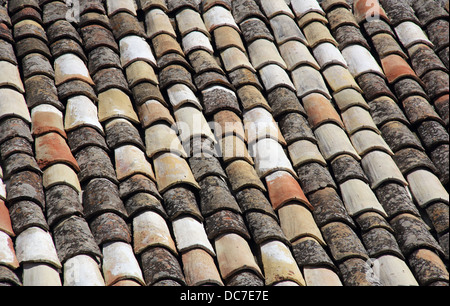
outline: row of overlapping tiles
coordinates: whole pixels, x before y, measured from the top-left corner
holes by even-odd
[[[146,183],[146,197],[152,197],[152,203],[158,202],[156,189],[151,188],[152,180],[158,184],[159,192],[164,195],[165,209],[170,203],[187,207],[170,210],[170,218],[176,236],[177,250],[161,217],[164,215],[157,204],[151,210],[133,219],[135,252],[143,258],[158,258],[176,270],[177,259],[171,260],[178,250],[181,253],[188,284],[199,284],[206,281],[221,284],[222,282],[211,258],[218,256],[219,269],[223,279],[230,283],[230,275],[237,279],[241,270],[252,269],[254,282],[263,275],[252,257],[247,243],[242,237],[248,237],[245,226],[229,226],[228,231],[236,232],[237,228],[240,235],[226,233],[227,224],[219,221],[229,218],[240,224],[240,209],[231,199],[225,207],[212,208],[214,199],[209,191],[212,185],[217,194],[228,194],[228,187],[218,178],[226,177],[216,157],[189,158],[194,173],[192,174],[184,158],[188,155],[181,144],[175,145],[177,154],[173,154],[174,142],[178,140],[172,126],[176,121],[181,131],[181,140],[189,147],[191,137],[198,134],[206,137],[200,140],[202,148],[215,141],[202,113],[202,103],[197,100],[196,87],[202,92],[204,112],[208,117],[213,116],[225,129],[219,137],[222,156],[233,191],[236,193],[242,208],[247,198],[265,198],[261,191],[267,191],[259,179],[266,180],[269,197],[280,218],[281,226],[294,247],[294,254],[303,254],[307,244],[330,241],[335,261],[349,264],[358,259],[360,262],[351,265],[360,266],[362,271],[369,268],[364,265],[368,255],[352,230],[353,223],[347,215],[344,218],[345,222],[332,222],[321,228],[327,234],[325,241],[304,205],[283,205],[295,199],[299,204],[310,205],[295,179],[297,176],[281,145],[288,145],[290,156],[302,182],[302,174],[312,170],[306,167],[320,167],[319,172],[327,172],[327,162],[334,168],[353,166],[357,178],[346,176],[346,171],[334,171],[345,176],[338,181],[347,210],[360,225],[371,218],[377,219],[379,225],[366,229],[366,237],[373,236],[393,240],[392,246],[397,244],[389,231],[393,229],[385,226],[384,217],[388,216],[367,183],[369,181],[376,190],[385,177],[394,182],[390,189],[399,189],[405,194],[407,184],[393,162],[384,168],[389,174],[373,170],[394,154],[380,136],[380,133],[368,114],[367,104],[358,92],[362,92],[346,68],[360,68],[348,63],[353,50],[349,50],[345,60],[336,47],[338,45],[330,33],[316,29],[323,26],[324,13],[318,5],[311,12],[302,11],[311,4],[298,2],[291,3],[305,37],[294,22],[294,15],[284,1],[261,1],[265,17],[253,1],[233,3],[234,8],[226,2],[210,2],[203,6],[205,25],[196,9],[198,6],[188,2],[178,3],[178,8],[169,0],[169,7],[156,5],[154,1],[144,1],[143,7],[146,13],[147,35],[155,48],[156,60],[147,43],[142,39],[143,33],[132,27],[129,30],[124,25],[124,19],[136,18],[133,1],[112,1],[107,3],[108,15],[113,23],[112,33],[108,33],[107,28],[90,24],[108,19],[97,11],[103,11],[99,3],[97,8],[92,4],[93,12],[86,13],[85,26],[79,25],[89,58],[89,71],[84,68],[83,51],[75,56],[59,50],[57,44],[52,44],[52,52],[55,57],[55,75],[63,79],[54,78],[61,98],[61,86],[77,75],[76,79],[95,85],[98,93],[99,123],[96,116],[95,96],[88,88],[87,93],[66,99],[66,131],[86,133],[85,140],[96,145],[78,143],[78,150],[71,145],[72,152],[85,152],[85,159],[81,155],[74,154],[80,164],[80,158],[86,162],[91,158],[102,169],[85,168],[85,176],[78,175],[88,194],[103,186],[114,189],[108,180],[90,179],[95,169],[115,183],[113,172],[103,169],[109,163],[106,157],[101,164],[98,157],[109,149],[102,141],[103,123],[106,129],[106,139],[114,151],[117,178],[122,196],[128,199],[126,187],[133,183],[142,187]],[[261,252],[266,284],[279,282],[280,272],[286,272],[281,280],[291,280],[304,285],[304,280],[287,247],[289,244],[281,235],[260,238]],[[286,141],[274,124],[271,109],[260,90],[262,87],[253,73],[258,72],[263,82],[264,89],[275,97],[269,102],[273,108],[282,103],[283,98],[297,92],[306,109],[301,109],[298,104],[279,107],[278,115],[282,115],[287,127],[292,120],[293,126],[299,128],[299,121],[307,114],[315,135],[295,135]],[[104,239],[125,241],[105,244],[106,241],[96,241],[103,246],[104,271],[108,271],[108,259],[112,260],[118,250],[125,254],[136,271],[133,274],[136,281],[145,283],[138,270],[129,245],[130,240],[123,238],[127,233],[120,233],[121,239],[117,237]],[[401,252],[396,248],[379,253],[397,254],[397,256],[377,256],[375,253],[369,255],[378,257],[400,275],[393,282],[410,284],[416,282],[404,265]],[[303,262],[302,266],[308,284],[341,283],[333,271],[335,268],[309,269],[318,263]],[[237,100],[220,66],[216,67],[212,55],[214,52],[209,37],[214,37],[229,78],[238,81],[232,83],[244,105],[244,128],[234,124],[231,131],[226,130],[226,122],[240,122],[240,110]],[[239,37],[240,29],[246,26],[263,31],[264,27],[253,27],[268,17],[277,43],[279,45],[281,54],[278,51],[273,39],[260,39],[259,34],[244,36],[249,47],[249,61],[245,54],[244,44]],[[144,125],[148,157],[153,159],[156,175],[154,175],[150,164],[147,164],[143,154],[143,143],[138,136],[120,140],[125,134],[137,135],[130,123],[140,123],[126,94],[128,90],[127,81],[137,104],[140,121]],[[112,210],[104,207],[90,212],[91,228],[106,223],[116,228],[122,222],[117,215],[125,216],[123,209],[114,208],[115,214],[106,213],[103,215],[98,210]],[[148,239],[145,226],[158,225],[158,230],[164,232],[164,243],[157,239],[153,243],[136,247],[137,237]],[[339,247],[335,245],[341,243],[331,236],[334,233],[349,233],[354,239],[349,244],[353,244],[352,254],[339,254]],[[263,217],[274,214],[265,206],[263,214],[253,207],[244,213],[249,224],[251,219],[272,223],[275,219]],[[324,191],[328,192],[325,198],[337,195],[333,179],[330,180],[332,188],[307,189],[311,198],[319,198]],[[38,158],[38,137],[36,138],[36,156],[42,168],[68,171],[65,165],[70,159],[64,159],[60,165],[44,165],[46,156]],[[343,123],[339,116],[331,107],[331,97],[319,72],[320,66],[342,113]],[[169,10],[175,13],[182,39],[182,47],[176,41],[176,36],[166,12]],[[208,238],[214,242],[215,249],[210,245],[200,221],[206,216],[206,227],[208,222],[221,224],[224,228],[215,231],[208,228]],[[200,192],[202,213],[199,212],[192,191],[176,184],[187,184],[197,188],[203,186]],[[89,38],[115,35],[119,46],[114,45],[114,37],[111,38],[104,48],[95,47],[95,40]],[[86,266],[84,256],[75,256],[77,260],[67,261],[65,271]],[[176,120],[169,113],[169,106],[157,91],[159,85],[166,91]],[[419,242],[436,249],[440,248],[420,227],[425,241]],[[113,62],[104,65],[109,68],[95,67],[95,55]],[[287,254],[288,263],[280,264],[269,254]],[[185,64],[187,58],[195,69],[195,87]],[[203,275],[195,275],[201,271],[192,266],[200,261],[209,264]],[[409,210],[414,212],[397,219],[397,227],[402,227],[402,218],[410,219],[417,214],[412,205]],[[57,133],[35,132],[56,137],[64,136],[64,128],[58,125]],[[115,54],[120,54],[120,64],[126,72],[127,80],[121,77]],[[181,271],[170,271],[166,277],[171,279],[177,274],[179,282],[184,282]],[[114,283],[124,276],[104,275],[108,284]],[[226,42],[221,46],[220,37],[237,37],[230,46]],[[133,171],[120,163],[131,161],[130,156],[135,156]],[[83,219],[71,217],[70,222],[61,222],[57,226],[77,222],[81,226]],[[80,118],[81,123],[68,122],[86,110],[84,117]],[[246,150],[245,141],[254,154],[255,169],[251,157]],[[255,131],[250,128],[254,123],[261,122],[263,128]],[[47,171],[47,176],[57,180],[63,176]],[[437,190],[438,198],[445,202],[445,191]],[[362,208],[356,196],[363,196],[367,200]],[[318,62],[309,53],[306,44],[317,51],[314,54]],[[327,13],[347,7],[342,2]],[[375,140],[378,145],[374,147],[367,144],[366,138]],[[152,69],[158,65],[160,70],[159,81]],[[330,62],[319,55],[335,54]],[[149,245],[164,245],[165,247],[145,250]],[[216,169],[211,173],[202,173],[204,167]],[[319,266],[328,267],[328,261],[322,258]],[[158,281],[147,274],[147,284]],[[362,122],[351,120],[353,116],[367,119]],[[337,74],[347,76],[343,81],[334,77]],[[234,255],[230,246],[240,246]],[[327,37],[314,41],[318,33]],[[203,124],[195,125],[192,119],[199,119]],[[389,278],[381,275],[384,283],[390,283]],[[80,129],[80,126],[92,126],[94,129]],[[54,161],[62,157],[53,156],[47,160]],[[180,214],[192,214],[192,217],[180,217]],[[60,185],[45,183],[47,188]],[[292,83],[285,69],[292,73]],[[182,203],[174,198],[183,195]],[[98,198],[89,199],[94,206]],[[227,152],[228,148],[238,149],[235,152]],[[92,260],[89,267],[96,271]],[[349,100],[357,105],[345,105]],[[249,171],[239,173],[239,170],[249,168]],[[131,205],[139,201],[136,195]],[[427,199],[426,205],[437,198]],[[48,105],[41,106],[48,113]],[[351,142],[343,130],[347,129]],[[294,269],[294,277],[287,272]],[[130,277],[130,271],[121,271]],[[358,164],[361,156],[363,168]],[[78,187],[75,178],[72,186]],[[399,212],[389,213],[390,218]],[[77,42],[76,32],[71,32]],[[431,176],[431,171],[421,175]],[[370,238],[363,242],[370,245]],[[44,122],[41,118],[32,122]],[[131,177],[130,173],[142,173]],[[61,217],[53,219],[55,224]],[[97,272],[99,284],[102,280]],[[99,147],[105,149],[96,153]],[[309,260],[317,260],[319,255]],[[308,83],[310,77],[314,83]],[[219,99],[220,105],[214,105]],[[183,126],[187,132],[183,135]],[[284,190],[291,185],[291,190]],[[51,18],[46,21],[49,26]],[[323,112],[317,113],[319,107]],[[353,277],[343,278],[347,281]],[[162,215],[153,213],[156,210]]]

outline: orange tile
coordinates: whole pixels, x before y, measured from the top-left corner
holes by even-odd
[[[297,181],[292,175],[287,172],[283,171],[279,171],[266,177],[266,181],[270,200],[275,210],[279,209],[281,207],[285,204],[296,201],[306,205],[306,206],[312,210],[314,209],[305,195],[301,187]]]
[[[9,212],[5,204],[1,199],[0,201],[0,231],[2,231],[9,235],[9,236],[14,237],[14,231],[13,231],[10,217]]]
[[[36,145],[36,159],[39,166],[42,169],[46,168],[51,165],[58,163],[65,163],[73,167],[75,171],[79,172],[80,169],[77,162],[72,154],[68,145],[63,137],[56,133],[49,133],[42,136],[36,138],[35,147]]]
[[[420,82],[421,82],[414,71],[410,66],[405,60],[405,59],[398,55],[393,54],[386,57],[381,60],[382,67],[387,78],[390,84],[392,84],[404,77],[411,77]]]
[[[303,101],[304,107],[308,115],[309,122],[313,128],[317,128],[320,125],[327,122],[333,122],[344,128],[344,125],[339,115],[336,110],[331,103],[331,101],[324,96],[320,94],[313,93],[306,96],[302,99]]]
[[[384,10],[377,1],[371,0],[356,0],[354,3],[354,14],[356,18],[359,23],[363,22],[364,20],[368,20],[380,17],[385,20],[389,20],[388,19]]]

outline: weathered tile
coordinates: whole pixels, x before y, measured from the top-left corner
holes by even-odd
[[[381,68],[377,62],[368,49],[360,45],[349,45],[341,51],[343,56],[347,63],[350,71],[354,78],[358,78],[361,74],[372,73],[379,74],[380,76],[384,76],[383,72]]]
[[[179,11],[176,15],[177,24],[179,32],[182,37],[193,31],[199,31],[205,33],[203,34],[210,35],[206,28],[200,13],[193,9],[187,8]]]
[[[157,246],[166,248],[175,254],[177,254],[175,243],[170,233],[169,227],[165,221],[158,213],[148,211],[140,214],[133,218],[133,249],[136,254],[140,254],[148,248]]]
[[[313,210],[312,206],[309,202],[299,184],[295,178],[289,173],[284,171],[277,171],[267,176],[265,179],[267,186],[269,197],[273,207],[276,211],[280,210],[284,205],[293,203],[302,204],[307,207],[311,210]]]
[[[69,132],[81,127],[91,127],[97,130],[101,133],[103,133],[103,128],[99,121],[97,113],[97,108],[93,102],[87,97],[83,95],[71,97],[67,100],[65,116],[64,121],[64,127],[67,132]]]
[[[103,247],[102,251],[103,255],[103,264],[102,269],[106,285],[111,285],[123,279],[132,279],[143,285],[145,284],[141,269],[134,255],[131,245],[121,242],[113,242],[111,243],[106,243]]]
[[[0,77],[0,86],[9,86],[14,88],[18,91],[23,94],[25,91],[25,89],[21,79],[19,70],[17,65],[15,65],[7,61],[0,61],[0,69],[4,72]]]
[[[234,234],[227,234],[215,240],[215,248],[217,252],[217,259],[221,275],[223,279],[228,279],[232,275],[242,270],[249,270],[255,272],[258,276],[262,277],[262,273],[254,258],[251,250],[248,244],[241,236]]]
[[[81,184],[91,179],[96,178],[107,178],[114,182],[118,182],[115,171],[108,154],[105,150],[97,146],[89,146],[79,150],[75,155],[75,157],[80,167],[80,171],[78,175]]]
[[[104,122],[110,119],[117,118],[124,118],[138,124],[140,123],[136,113],[133,108],[132,102],[129,96],[124,92],[118,89],[112,88],[103,92],[98,96],[99,100],[98,105],[98,116],[100,122]]]
[[[180,138],[183,143],[187,143],[193,138],[201,137],[205,137],[209,139],[213,142],[215,142],[215,138],[213,133],[202,112],[198,109],[189,105],[180,108],[174,112],[175,117],[177,121],[177,125],[180,133]]]
[[[241,114],[241,111],[237,97],[234,91],[231,90],[222,86],[210,86],[202,91],[202,97],[204,108],[204,112],[205,116],[215,115],[220,112],[225,110],[232,111],[237,114]]]
[[[349,9],[345,7],[337,7],[327,12],[327,17],[329,21],[330,27],[332,31],[342,26],[347,25],[353,26],[359,28],[358,22],[357,21],[355,17]]]
[[[32,109],[31,114],[32,122],[32,126],[31,130],[32,134],[36,137],[49,132],[55,132],[59,134],[65,138],[67,137],[66,133],[64,129],[63,118],[63,114],[55,107],[50,105],[42,104]]]
[[[394,155],[394,154],[381,135],[371,130],[360,130],[354,134],[350,137],[351,141],[357,152],[361,157],[368,153],[372,151],[378,150],[386,152],[390,155]]]
[[[130,219],[133,218],[137,215],[143,212],[148,211],[152,211],[157,213],[166,219],[168,217],[166,212],[159,199],[151,194],[147,193],[140,192],[131,196],[126,200],[124,204]]]
[[[278,65],[282,68],[286,69],[287,67],[285,62],[279,53],[274,43],[268,40],[264,39],[257,39],[248,45],[248,50],[250,59],[255,69],[259,70],[263,68],[268,65]]]
[[[314,162],[319,163],[325,166],[328,165],[319,150],[317,145],[308,140],[300,140],[291,144],[288,148],[289,154],[293,164],[293,167],[296,168],[302,165],[307,163]]]
[[[267,190],[264,185],[259,178],[255,170],[252,165],[247,162],[243,160],[237,160],[232,162],[227,166],[226,171],[231,184],[231,186],[234,192],[238,192],[243,190],[247,188],[257,188],[263,191]]]
[[[250,241],[251,237],[247,229],[247,226],[241,214],[227,209],[223,209],[205,218],[205,229],[210,240],[214,240],[223,235],[233,233],[239,235],[245,239]]]
[[[295,1],[291,1],[291,5],[295,14],[297,18],[299,18],[306,14],[310,12],[316,12],[325,15],[325,13],[317,1],[311,0],[302,1],[300,0],[293,0]]]
[[[399,24],[394,28],[399,40],[405,48],[408,48],[415,44],[420,43],[425,44],[433,48],[434,46],[432,42],[428,39],[426,35],[418,24],[410,21],[404,21]]]
[[[113,212],[126,219],[127,214],[122,201],[120,198],[119,189],[114,183],[104,178],[96,178],[89,181],[86,186],[83,195],[84,212],[86,220],[89,220],[106,212]]]
[[[435,282],[443,281],[444,283],[448,281],[449,276],[448,272],[445,268],[444,264],[437,254],[431,250],[423,248],[416,250],[411,254],[410,261],[412,269],[416,273],[416,278],[422,287],[423,286],[430,285]]]
[[[49,226],[53,227],[58,225],[58,223],[73,216],[83,216],[83,207],[81,201],[80,195],[73,187],[66,185],[63,184],[59,185],[55,185],[46,189],[46,209],[47,221]],[[24,208],[27,206],[23,206]]]
[[[74,188],[77,192],[81,193],[81,187],[77,175],[74,170],[70,167],[64,164],[56,164],[49,167],[43,172],[43,184],[44,188],[48,189],[54,186],[63,184]]]
[[[259,90],[263,90],[264,89],[256,73],[253,72],[247,69],[243,68],[244,69],[238,69],[230,73],[229,76],[231,82],[233,87],[237,89],[238,89],[244,86],[253,86],[259,89]]]
[[[261,1],[261,7],[267,17],[267,18],[271,19],[273,17],[277,15],[285,14],[293,19],[295,19],[295,17],[288,5],[288,3],[284,1],[270,1],[265,0]]]
[[[412,78],[420,82],[421,82],[417,76],[414,71],[405,60],[404,58],[396,54],[392,54],[385,57],[381,60],[381,62],[384,72],[389,83],[393,84],[402,78],[406,78],[407,77]]]
[[[288,247],[284,244],[278,241],[270,241],[261,245],[261,258],[265,274],[266,285],[272,285],[279,282],[289,280],[294,282],[301,286],[305,286],[306,285],[302,275]]]
[[[337,188],[336,184],[333,179],[327,167],[315,162],[310,163],[306,164],[300,166],[296,169],[298,174],[301,185],[303,190],[307,195],[320,189],[328,187]]]
[[[442,249],[434,238],[427,229],[427,226],[422,219],[419,219],[418,217],[408,214],[402,214],[397,216],[390,221],[391,226],[393,227],[397,234],[397,240],[400,247],[404,255],[408,256],[417,249],[426,248],[433,250],[438,253],[442,255]]]
[[[359,258],[364,260],[368,260],[368,255],[362,243],[359,239],[355,232],[349,227],[343,223],[337,222],[332,222],[322,227],[322,233],[330,248],[331,253],[334,259],[339,262],[347,260],[351,258]]]
[[[280,87],[273,90],[267,97],[267,101],[270,106],[269,108],[263,104],[261,107],[265,107],[269,112],[272,112],[274,119],[279,120],[284,116],[292,113],[296,113],[301,115],[306,116],[306,112],[299,100],[297,96],[295,91],[285,87]]]
[[[395,36],[394,32],[389,23],[382,19],[380,19],[375,18],[367,21],[368,22],[363,23],[363,27],[367,34],[371,37],[375,35],[385,33],[383,34],[388,34],[392,36]]]
[[[362,167],[364,168],[365,172],[369,178],[370,182],[372,188],[376,188],[385,182],[391,181],[393,182],[397,182],[406,186],[408,184],[399,169],[390,155],[384,152],[378,151],[374,151],[365,155],[362,159]]]
[[[198,31],[194,31],[187,34],[182,39],[182,45],[184,53],[187,55],[195,51],[199,50],[203,50],[208,52],[212,55],[214,53],[214,49],[212,45],[209,37],[202,32]]]
[[[197,202],[196,195],[192,189],[187,186],[182,185],[173,187],[162,193],[164,200],[164,206],[171,220],[173,220],[182,216],[191,216],[199,220],[203,221],[203,217],[201,213]]]
[[[323,155],[326,160],[330,160],[337,156],[341,154],[348,154],[359,160],[360,157],[352,145],[347,135],[343,129],[336,125],[332,123],[327,123],[317,128],[314,133],[318,140],[319,147]]]
[[[285,61],[287,66],[287,69],[291,71],[302,65],[309,65],[318,70],[320,69],[319,63],[316,60],[312,55],[306,45],[301,42],[295,40],[291,40],[286,42],[279,46],[280,53],[282,57]]]
[[[408,120],[403,112],[394,100],[389,97],[385,96],[380,97],[375,99],[369,102],[370,110],[373,119],[376,125],[380,127],[388,123],[390,124],[396,121],[400,124],[409,125],[409,121]]]
[[[227,184],[225,180],[219,177],[214,176],[210,176],[203,179],[199,184],[201,188],[200,193],[200,205],[203,216],[207,217],[218,212],[222,210],[228,210],[232,211],[236,213],[241,213],[240,209],[235,199],[229,189]]]
[[[242,68],[246,68],[254,72],[256,72],[245,53],[239,49],[234,47],[231,47],[221,52],[221,57],[223,61],[225,70],[228,72],[231,72],[237,69]]]
[[[296,24],[293,18],[283,14],[282,15],[278,15],[270,19],[270,25],[274,33],[275,39],[278,45],[280,45],[288,41],[295,40],[303,43],[308,44],[306,38]]]
[[[349,108],[343,112],[341,114],[346,129],[349,134],[352,135],[356,132],[360,131],[362,129],[368,129],[373,131],[379,133],[378,128],[373,120],[369,111],[363,108],[358,106],[354,106]]]
[[[85,255],[79,255],[69,259],[64,263],[63,267],[65,272],[63,282],[64,286],[105,286],[104,280],[97,263],[92,257]],[[74,277],[75,274],[79,277]]]
[[[12,227],[10,215],[8,209],[3,201],[4,200],[0,200],[0,232],[1,232],[11,237],[14,237],[15,235],[14,231]]]
[[[136,61],[131,64],[127,67],[125,72],[127,77],[128,85],[132,88],[137,84],[141,82],[149,82],[158,85],[159,81],[152,66],[148,62],[144,61]]]
[[[319,286],[338,287],[343,286],[339,277],[337,273],[330,269],[326,268],[317,268],[305,267],[303,271],[305,279],[307,286]]]
[[[61,268],[61,263],[59,259],[50,233],[36,227],[32,227],[24,231],[19,235],[17,237],[15,243],[15,247],[17,259],[21,264],[26,263],[31,263],[35,262],[46,263],[55,268]]]
[[[152,158],[159,153],[169,152],[180,155],[185,158],[188,157],[186,153],[180,142],[176,133],[173,129],[165,124],[156,124],[145,130],[146,153],[147,157]]]
[[[23,286],[40,286],[57,287],[61,286],[61,282],[60,275],[57,268],[50,266],[45,263],[23,263]]]
[[[389,98],[392,100],[397,101],[397,97],[393,93],[387,84],[386,80],[378,74],[369,72],[370,73],[365,73],[357,77],[357,81],[364,93],[367,101],[369,102],[378,98]]]
[[[141,174],[136,174],[121,182],[119,187],[119,191],[121,199],[125,201],[129,198],[136,194],[141,193],[148,193],[162,201],[162,197],[157,190],[156,185],[153,181],[146,176]]]
[[[290,243],[285,234],[282,230],[279,223],[277,219],[270,215],[260,211],[248,211],[245,215],[249,230],[252,234],[253,239],[257,244],[261,244],[273,240],[277,240],[289,245]]]
[[[245,139],[247,139],[248,143],[251,144],[258,141],[263,139],[270,138],[280,142],[280,144],[285,145],[286,143],[279,129],[277,124],[270,113],[264,108],[255,108],[251,110],[244,113],[243,117],[243,121],[245,129],[246,135]]]
[[[146,36],[146,34],[143,26],[136,17],[126,12],[119,12],[110,18],[111,29],[117,41],[129,35],[136,35],[144,37]]]
[[[170,285],[185,285],[185,279],[178,259],[165,248],[152,248],[142,253],[143,271],[144,277],[147,285],[157,285],[158,282],[171,281]]]
[[[325,95],[315,93],[311,93],[303,97],[302,102],[308,116],[308,120],[312,129],[316,129],[321,125],[327,123],[335,123],[344,129],[344,124],[336,110],[329,99],[324,96]]]
[[[36,138],[35,148],[36,152],[36,160],[40,168],[44,169],[48,167],[57,163],[65,163],[72,167],[76,172],[80,171],[80,167],[72,154],[68,145],[63,137],[56,133],[49,133]]]
[[[202,223],[197,220],[190,217],[182,217],[173,221],[172,225],[176,242],[177,248],[181,253],[197,248],[201,248],[207,252],[212,256],[217,256],[211,244],[208,239],[204,228]]]
[[[274,42],[275,39],[268,27],[261,19],[257,18],[248,18],[240,24],[241,29],[244,41],[249,45],[256,40],[263,39],[272,42]],[[241,42],[242,45],[242,39],[238,38]],[[240,34],[236,31],[235,29],[235,33]],[[227,30],[230,31],[232,30]]]
[[[326,245],[326,244],[319,229],[314,220],[313,215],[310,210],[305,207],[301,205],[294,205],[287,205],[282,207],[278,210],[280,221],[281,227],[287,238],[292,242],[304,237],[311,237],[315,239],[322,245]]]
[[[339,92],[335,93],[333,93],[333,97],[340,111],[343,112],[347,110],[349,108],[355,106],[359,106],[365,109],[369,110],[370,108],[368,104],[361,93],[354,89],[349,88],[351,89],[345,89]]]
[[[83,39],[85,48],[87,52],[89,52],[101,46],[109,47],[119,54],[119,47],[111,31],[107,28],[101,25],[95,24],[87,25],[81,29],[81,35]]]
[[[22,39],[16,43],[16,55],[18,59],[21,59],[27,55],[28,55],[32,53],[37,53],[41,54],[46,57],[46,58],[51,59],[51,53],[49,48],[45,42],[44,42],[40,39],[32,37],[29,37]]]
[[[317,143],[317,141],[306,118],[302,115],[298,113],[287,113],[279,122],[280,128],[283,134],[288,145],[289,145],[296,141],[303,140],[308,140],[314,143]]]
[[[0,120],[4,120],[5,118],[12,117],[19,117],[27,122],[31,123],[31,119],[30,114],[26,106],[25,100],[22,94],[15,90],[7,88],[0,88]]]
[[[288,172],[295,177],[297,176],[288,157],[285,152],[281,144],[273,139],[268,138],[259,141],[250,148],[250,151],[255,160],[255,168],[261,179],[268,175],[278,170],[283,170]]]
[[[246,49],[243,44],[240,34],[234,27],[228,26],[222,26],[215,29],[213,32],[215,43],[216,50],[220,52],[221,51],[226,49],[230,47],[235,47],[241,50],[241,51],[245,51]],[[242,33],[245,34],[245,32]]]
[[[195,180],[187,162],[183,159],[178,156],[171,153],[165,153],[158,156],[153,160],[158,188],[161,193],[163,193],[174,186],[182,184],[186,184],[194,187],[195,188],[199,189],[199,185]]]
[[[200,249],[194,249],[183,254],[182,258],[184,273],[186,276],[186,282],[188,286],[214,285],[223,286],[223,283],[220,276],[218,272],[214,261],[210,254]]]
[[[55,85],[57,86],[62,84],[70,80],[75,80],[73,79],[84,81],[94,86],[94,83],[90,76],[89,72],[86,66],[82,60],[77,56],[73,54],[66,54],[62,55],[55,59],[54,68],[55,66]]]
[[[379,213],[383,216],[387,217],[387,215],[368,184],[365,182],[358,179],[350,179],[340,184],[340,188],[342,196],[343,201],[345,205],[350,216],[354,217],[368,211],[375,211]]]
[[[238,31],[240,31],[239,27],[238,27],[234,18],[230,11],[226,8],[222,6],[214,6],[209,9],[203,13],[203,17],[205,25],[209,32],[211,32],[216,29],[222,26],[230,26],[234,28]]]
[[[374,3],[367,0],[359,0],[355,1],[354,8],[354,14],[358,23],[362,23],[366,21],[370,21],[380,19],[389,20],[384,10],[378,1]]]
[[[399,44],[396,40],[393,35],[384,33],[380,33],[373,36],[372,39],[375,48],[380,58],[383,58],[390,55],[395,54],[396,54],[404,58],[408,57],[407,56],[400,45]]]
[[[338,46],[338,42],[335,39],[331,34],[327,27],[327,26],[320,22],[316,21],[315,21],[308,24],[302,29],[310,47],[313,48],[317,46],[318,44],[326,42],[332,43],[333,45]]]
[[[328,24],[328,20],[325,15],[322,14],[317,12],[310,12],[300,17],[302,18],[298,18],[297,22],[298,26],[302,29],[307,25],[312,22],[321,22],[324,24]]]
[[[135,146],[131,145],[123,145],[123,146],[116,148],[114,152],[115,154],[115,161],[117,178],[121,181],[131,176],[131,175],[139,173],[147,176],[154,181],[155,177],[151,164],[147,160],[143,151]]]
[[[234,135],[239,137],[246,141],[247,139],[244,129],[243,123],[241,119],[235,112],[227,110],[222,110],[214,114],[214,121],[215,123],[214,128],[214,132],[217,138],[217,139],[221,139],[226,136],[230,135]]]
[[[326,98],[331,99],[331,97],[324,79],[319,71],[314,68],[310,66],[300,66],[292,71],[291,75],[292,75],[293,82],[297,91],[297,97],[302,98],[312,93],[319,93],[325,96]]]
[[[119,43],[120,47],[120,58],[122,67],[125,68],[135,61],[144,61],[148,62],[151,66],[156,66],[156,60],[151,49],[149,45],[144,38],[136,35],[130,35],[120,39]]]
[[[204,50],[197,50],[190,53],[188,57],[190,64],[196,73],[199,74],[205,73],[211,71],[224,74],[224,72],[219,62],[219,59],[208,52]]]
[[[406,176],[411,189],[413,195],[417,202],[420,207],[424,207],[434,201],[442,201],[448,204],[449,200],[449,194],[442,185],[438,178],[431,172],[425,169],[417,169],[411,173]]]
[[[152,39],[152,44],[154,48],[156,58],[161,58],[161,57],[170,53],[176,53],[180,55],[180,56],[184,56],[185,55],[181,47],[181,46],[176,39],[172,36],[168,34],[160,34]]]
[[[194,176],[197,181],[201,181],[209,176],[217,176],[222,178],[226,180],[228,179],[227,175],[223,169],[221,164],[218,158],[204,156],[206,157],[189,157],[189,164],[192,170]]]
[[[136,15],[136,5],[134,1],[130,0],[123,0],[115,1],[107,0],[105,4],[107,8],[107,13],[110,17],[119,12],[127,12],[133,15]]]
[[[151,39],[160,34],[167,34],[172,36],[175,38],[177,37],[175,31],[174,27],[173,27],[167,14],[160,9],[156,8],[155,9],[149,10],[146,14],[145,19],[147,26],[147,36]]]
[[[68,143],[71,150],[74,155],[80,150],[86,147],[91,146],[96,146],[102,149],[107,152],[109,152],[109,148],[106,143],[104,136],[99,132],[93,128],[89,127],[82,127],[68,133]]]
[[[266,20],[266,16],[262,13],[258,5],[258,4],[253,1],[243,0],[239,0],[237,1],[233,1],[231,2],[232,6],[232,10],[233,16],[237,23],[240,23],[250,17],[255,17],[259,18],[263,20]]]
[[[349,88],[354,89],[360,92],[362,92],[361,88],[358,85],[348,69],[340,65],[332,65],[322,70],[324,77],[328,84],[334,92],[338,92]]]
[[[345,286],[369,286],[373,287],[377,286],[381,286],[380,280],[376,277],[374,272],[371,267],[367,262],[367,260],[359,258],[352,258],[345,261],[338,266],[343,276],[343,281]]]
[[[341,53],[337,47],[331,43],[327,42],[323,43],[319,44],[312,50],[315,58],[322,69],[324,69],[329,65],[338,64],[336,65],[341,65],[347,69],[347,64]]]

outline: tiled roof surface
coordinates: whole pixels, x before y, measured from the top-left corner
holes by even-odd
[[[448,0],[290,0],[1,0],[0,13],[0,285],[129,286],[133,285],[320,286],[448,286],[449,234],[449,25]]]

